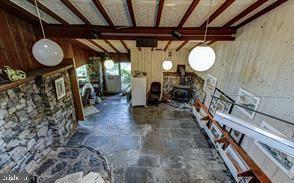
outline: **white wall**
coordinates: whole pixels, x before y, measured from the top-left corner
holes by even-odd
[[[162,69],[162,63],[164,59],[168,59],[168,51],[164,52],[165,51],[153,51],[152,52],[150,48],[142,48],[140,52],[138,49],[131,49],[131,66],[132,72],[135,71],[139,71],[146,72],[147,74],[147,85],[148,89],[153,81],[158,81],[162,83],[163,81],[163,74],[161,74],[165,71]],[[172,50],[168,50],[173,52],[172,53],[171,59],[173,63],[173,68],[167,72],[176,72],[177,69],[177,65],[186,65],[186,71],[188,72],[192,72],[192,70],[189,65],[187,61],[189,52],[187,50],[183,49],[179,51]]]
[[[217,87],[236,100],[240,87],[241,87],[261,97],[261,101],[258,110],[281,118],[290,121],[294,123],[294,24],[294,0],[290,0],[274,10],[251,23],[238,30],[237,39],[233,42],[218,42],[213,45],[217,56],[215,65],[207,72],[197,73],[205,78],[208,73],[218,78]],[[269,159],[259,150],[252,139],[244,138],[242,146],[261,168],[263,169],[273,182],[293,182]],[[261,115],[257,114],[253,121],[248,118],[235,107],[233,114],[257,125],[261,124],[262,120],[266,121],[283,133],[289,137],[294,139],[294,125],[286,125],[276,120],[273,120]],[[210,100],[208,97],[205,104],[209,104]]]

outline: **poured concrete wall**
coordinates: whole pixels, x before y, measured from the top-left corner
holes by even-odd
[[[215,65],[208,72],[196,73],[205,79],[208,73],[218,78],[217,87],[236,100],[240,87],[241,87],[261,97],[261,101],[258,110],[284,119],[290,121],[294,124],[294,25],[294,1],[290,0],[274,10],[238,30],[237,39],[233,42],[218,42],[213,45],[217,56]],[[257,147],[252,139],[244,138],[242,146],[265,172],[273,182],[294,182],[280,169]],[[294,126],[285,124],[277,120],[274,120],[257,114],[252,121],[242,113],[236,107],[233,111],[234,115],[258,125],[264,120],[284,134],[293,139],[294,139]],[[210,101],[210,96],[206,100],[207,105]]]

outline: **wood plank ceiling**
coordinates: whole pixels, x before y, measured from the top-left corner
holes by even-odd
[[[159,40],[157,48],[151,50],[165,50],[173,49],[177,51],[184,49],[190,50],[197,45],[203,40],[206,23],[209,26],[207,40],[207,44],[212,44],[217,41],[234,41],[236,34],[236,30],[263,15],[287,1],[288,0],[213,0],[210,13],[209,8],[210,0],[82,0],[38,0],[41,16],[45,26],[45,30],[48,37],[65,38],[73,38],[80,44],[98,52],[128,53],[130,49],[136,48],[135,39],[139,37],[148,38],[155,38]],[[34,0],[0,0],[0,8],[9,12],[34,24],[37,30],[39,29],[36,8],[35,10]],[[175,30],[182,34],[181,38],[177,40],[171,35]],[[96,35],[98,39],[93,39],[93,33],[96,33]]]

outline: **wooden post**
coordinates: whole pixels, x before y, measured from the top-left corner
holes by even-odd
[[[85,119],[83,109],[83,107],[80,94],[77,78],[76,71],[76,67],[75,60],[72,58],[64,58],[62,64],[69,65],[67,64],[72,64],[73,66],[74,67],[68,70],[71,83],[71,86],[73,94],[74,103],[76,114],[76,116],[77,120],[81,120],[82,121]],[[76,123],[75,125],[77,125]]]

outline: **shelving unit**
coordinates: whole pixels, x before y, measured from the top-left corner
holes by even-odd
[[[207,107],[198,100],[197,100],[193,108],[193,112],[200,126],[202,126],[205,130],[208,135],[212,140],[219,152],[222,157],[235,178],[237,182],[238,181],[245,177],[245,182],[256,182],[256,181],[264,183],[271,183],[270,179],[266,175],[250,157],[230,136],[228,132],[222,128],[222,127],[213,117],[209,112]],[[206,125],[209,121],[213,125],[218,128],[218,130],[222,133],[221,137],[215,141],[213,135],[210,130]],[[227,155],[228,151],[229,151],[231,155],[235,157],[239,161],[232,160],[232,158]]]

